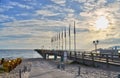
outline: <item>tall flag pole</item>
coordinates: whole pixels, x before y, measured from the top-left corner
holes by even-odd
[[[54,41],[55,44],[54,45],[56,50],[57,48],[56,49],[57,43],[56,44],[57,39],[56,34],[54,37],[55,39],[55,43]]]
[[[57,33],[57,40],[58,46],[57,44],[58,47],[58,51],[59,49],[59,33]]]
[[[54,47],[52,46],[53,44],[53,36],[51,39],[51,49]]]
[[[56,38],[56,45],[57,43],[56,49],[58,49],[58,44],[59,46],[58,39],[58,33],[56,36],[57,40]]]
[[[74,23],[74,50],[76,54],[76,33],[75,24],[75,20]]]
[[[53,44],[55,50],[55,35],[53,38]]]
[[[60,49],[60,32],[59,34],[59,51]]]
[[[54,49],[55,45],[54,47],[55,43],[54,45],[55,40],[54,35],[52,38],[52,46],[54,50],[55,48]]]
[[[63,29],[62,32],[62,37],[61,35],[62,39],[62,51],[63,49]]]
[[[57,51],[57,35],[55,35],[55,48]]]
[[[71,27],[69,23],[69,52],[71,49],[71,38],[70,29]]]
[[[66,49],[66,26],[65,28],[64,34],[65,40],[65,51]]]

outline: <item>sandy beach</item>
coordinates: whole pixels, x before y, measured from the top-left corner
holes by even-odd
[[[107,69],[103,69],[90,67],[85,66],[76,64],[69,64],[69,63],[65,65],[65,70],[61,69],[58,69],[57,66],[59,62],[59,61],[50,60],[36,59],[33,60],[32,58],[31,60],[28,60],[32,62],[32,65],[30,74],[29,78],[117,78],[118,76],[119,73],[120,75],[120,71],[111,70]],[[78,77],[78,68],[80,65],[80,74]]]
[[[29,77],[30,78],[117,78],[118,76],[119,73],[120,75],[120,71],[111,70],[107,69],[103,69],[90,67],[85,66],[76,64],[71,64],[67,63],[65,66],[65,70],[61,69],[58,69],[57,66],[59,62],[59,60],[56,61],[52,60],[35,59],[34,59],[28,59],[30,60],[26,60],[32,63],[31,71]],[[78,68],[80,65],[80,74],[78,77]]]
[[[118,74],[120,74],[120,71],[116,71],[103,69],[90,67],[85,66],[76,64],[71,64],[67,63],[65,66],[65,67],[64,71],[63,69],[58,69],[57,66],[59,62],[57,59],[57,61],[51,60],[46,60],[39,58],[33,58],[29,59],[23,59],[23,63],[22,61],[21,65],[17,66],[14,70],[9,73],[7,73],[0,75],[0,78],[118,78]],[[80,74],[78,77],[78,67],[80,67]]]
[[[28,78],[73,78],[74,76],[74,75],[65,71],[62,71],[56,68],[56,66],[51,63],[49,62],[51,61],[41,60],[43,59],[39,59],[35,60],[32,64],[31,72],[30,73],[30,77]]]

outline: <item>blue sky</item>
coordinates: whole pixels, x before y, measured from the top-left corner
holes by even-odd
[[[23,48],[28,49],[41,48],[41,46],[45,45],[45,48],[50,48],[51,46],[50,41],[53,36],[62,31],[62,29],[66,27],[68,31],[69,25],[70,24],[72,28],[71,31],[72,43],[73,44],[73,24],[74,20],[76,23],[77,35],[76,40],[77,38],[77,49],[93,49],[94,47],[93,43],[91,42],[94,40],[98,40],[100,41],[98,47],[101,48],[105,48],[113,46],[120,45],[120,21],[119,23],[120,17],[120,0],[0,0],[0,48],[3,49],[7,49],[7,48],[11,49],[15,48],[16,49]],[[104,29],[97,29],[96,24],[95,24],[97,19],[98,20],[101,16],[105,17],[108,21],[108,27]],[[68,44],[68,35],[67,37],[67,46]],[[73,49],[73,45],[72,44],[72,46]]]

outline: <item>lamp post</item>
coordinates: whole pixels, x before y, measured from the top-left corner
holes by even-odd
[[[97,54],[97,46],[99,42],[100,41],[96,40],[94,41],[93,42],[94,46],[95,44],[95,51]]]

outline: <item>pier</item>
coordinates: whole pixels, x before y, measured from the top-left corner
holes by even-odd
[[[61,60],[61,62],[64,62],[64,52],[68,53],[67,54],[67,59],[78,62],[81,64],[88,65],[88,66],[101,67],[106,67],[104,68],[108,67],[106,68],[113,67],[120,67],[120,59],[119,55],[115,55],[105,54],[98,54],[90,52],[89,53],[84,51],[83,52],[75,51],[77,52],[72,51],[68,51],[56,50],[51,50],[39,49],[35,49],[35,51],[36,51],[45,59],[49,59],[49,56],[54,56],[54,60],[57,60],[58,55],[59,56]]]

